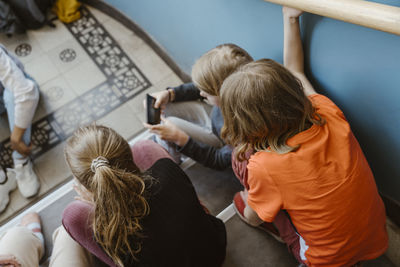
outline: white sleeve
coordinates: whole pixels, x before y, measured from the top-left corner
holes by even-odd
[[[23,72],[3,49],[0,49],[0,80],[5,90],[10,90],[14,97],[15,110],[14,113],[14,124],[19,127],[24,129],[28,128],[31,124],[38,102],[39,98],[39,93],[34,82],[31,80],[26,78]]]

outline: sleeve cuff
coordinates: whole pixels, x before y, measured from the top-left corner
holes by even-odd
[[[192,138],[189,135],[189,138],[186,144],[182,146],[177,146],[177,151],[183,153],[184,153],[184,151],[191,147],[193,142]]]

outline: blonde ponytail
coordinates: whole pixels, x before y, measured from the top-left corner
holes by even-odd
[[[95,240],[113,260],[118,266],[124,266],[121,256],[127,254],[134,258],[141,250],[141,236],[142,227],[140,223],[141,219],[149,213],[149,207],[144,195],[146,177],[142,176],[134,163],[129,145],[123,138],[110,128],[92,125],[78,129],[67,143],[64,154],[73,174],[88,191],[92,193],[95,206],[93,225]]]

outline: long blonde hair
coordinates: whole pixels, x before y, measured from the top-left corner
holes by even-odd
[[[269,149],[278,153],[287,153],[298,148],[289,146],[286,141],[291,137],[305,130],[313,124],[321,125],[325,122],[316,111],[311,102],[305,94],[301,83],[291,72],[281,65],[270,59],[262,59],[243,66],[225,80],[221,89],[221,109],[224,119],[224,125],[221,131],[221,135],[227,143],[233,145],[238,151],[237,156],[239,160],[243,160],[245,152],[252,149],[260,151]]]
[[[223,44],[216,47],[207,52],[196,61],[192,68],[192,79],[197,88],[213,96],[219,96],[220,88],[224,80],[240,66],[252,61],[254,60],[246,51],[237,45],[227,43],[229,44]]]
[[[121,256],[129,253],[136,260],[135,256],[141,249],[141,229],[140,220],[149,213],[149,206],[144,196],[145,182],[134,162],[129,145],[120,135],[110,128],[102,126],[90,125],[77,130],[67,142],[65,149],[65,156],[68,164],[74,176],[88,191],[92,193],[95,206],[94,218],[92,227],[95,235],[95,239],[108,255],[120,266],[124,266]],[[99,164],[93,168],[92,162],[101,158],[103,164]],[[129,239],[139,241],[134,244],[129,243]]]

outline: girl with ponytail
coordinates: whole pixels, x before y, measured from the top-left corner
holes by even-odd
[[[225,258],[226,235],[223,223],[205,212],[198,200],[192,184],[185,174],[162,147],[149,140],[138,142],[131,148],[127,142],[112,129],[102,126],[92,125],[78,129],[66,144],[65,157],[77,183],[75,188],[81,198],[71,203],[65,210],[63,216],[63,224],[70,236],[89,252],[110,266],[220,266]]]

